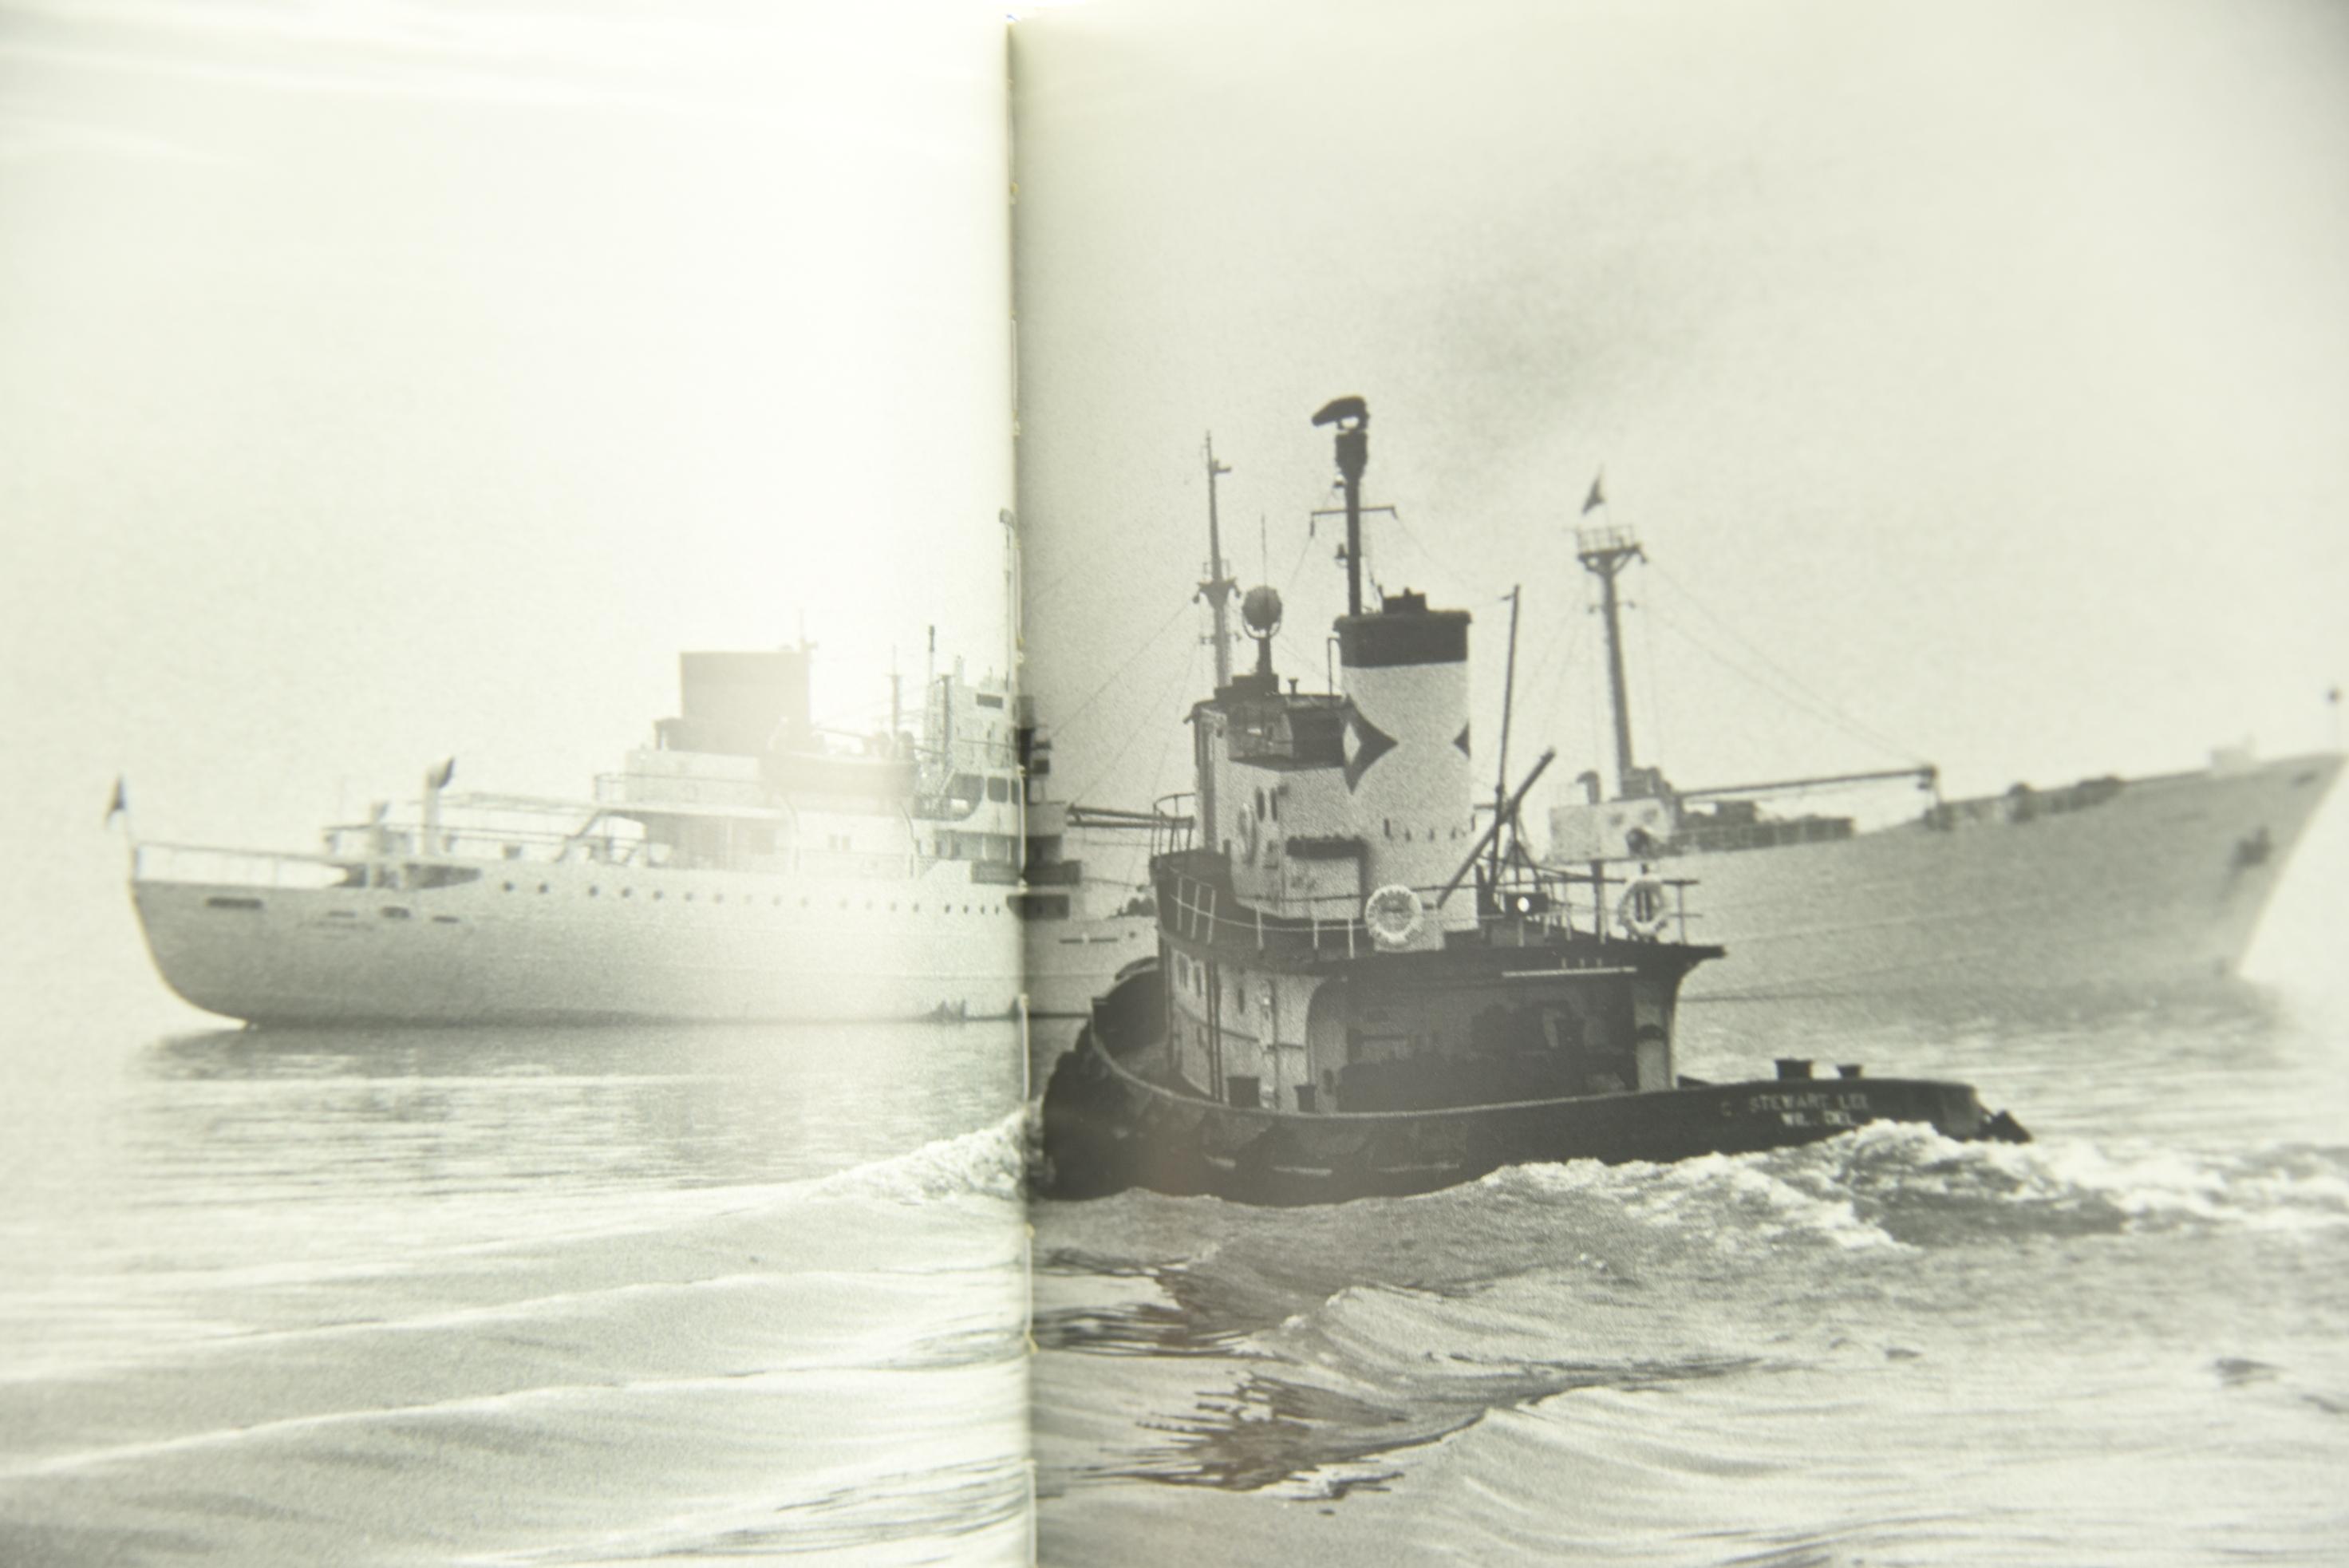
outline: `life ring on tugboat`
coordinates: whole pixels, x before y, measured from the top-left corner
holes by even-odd
[[[1408,943],[1420,930],[1424,909],[1418,894],[1406,885],[1395,884],[1380,888],[1368,896],[1363,906],[1363,921],[1374,941],[1381,947],[1397,948]]]
[[[1617,909],[1618,921],[1627,933],[1641,940],[1653,940],[1659,936],[1670,919],[1671,911],[1664,884],[1653,876],[1643,874],[1629,884]]]

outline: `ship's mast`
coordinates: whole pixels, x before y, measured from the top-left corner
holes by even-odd
[[[1218,691],[1231,683],[1230,657],[1231,637],[1228,626],[1228,602],[1237,587],[1221,554],[1216,484],[1218,476],[1233,471],[1215,459],[1211,432],[1207,433],[1205,448],[1209,518],[1210,550],[1206,578],[1199,584],[1198,596],[1207,599],[1212,613],[1216,686]]]
[[[1346,557],[1348,578],[1348,616],[1360,616],[1362,612],[1361,579],[1361,482],[1367,464],[1367,409],[1365,400],[1358,396],[1335,399],[1313,416],[1313,425],[1336,424],[1335,451],[1342,482],[1347,522]]]
[[[1513,712],[1514,683],[1521,587],[1513,586],[1509,597],[1511,612],[1501,727],[1498,744],[1498,762],[1494,807],[1496,822],[1506,809],[1508,746]],[[1495,888],[1498,887],[1502,856],[1500,835],[1494,836],[1490,874]]]
[[[1627,565],[1645,559],[1640,545],[1629,529],[1609,526],[1577,530],[1578,557],[1582,566],[1600,581],[1616,753],[1619,796],[1629,796],[1632,792],[1633,762],[1617,578]]]

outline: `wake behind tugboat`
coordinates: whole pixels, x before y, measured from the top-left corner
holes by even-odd
[[[1268,587],[1248,594],[1242,611],[1259,659],[1192,711],[1198,778],[1194,815],[1172,817],[1152,867],[1162,958],[1130,967],[1054,1073],[1041,1107],[1047,1189],[1064,1196],[1094,1196],[1135,1186],[1269,1204],[1431,1191],[1526,1161],[1666,1159],[1801,1146],[1876,1121],[1918,1122],[1958,1139],[2024,1139],[2013,1117],[1989,1115],[1966,1084],[1865,1077],[1856,1064],[1820,1082],[1805,1060],[1782,1059],[1775,1080],[1702,1084],[1676,1073],[1671,1039],[1682,980],[1723,950],[1685,940],[1687,880],[1608,869],[1640,857],[1629,835],[1593,846],[1587,872],[1542,867],[1517,842],[1517,813],[1550,756],[1508,791],[1505,766],[1481,836],[1470,767],[1466,611],[1433,609],[1407,589],[1364,611],[1360,568],[1368,409],[1352,397],[1326,405],[1313,422],[1333,425],[1347,514],[1348,613],[1335,622],[1343,690],[1286,692],[1270,658],[1282,606]]]

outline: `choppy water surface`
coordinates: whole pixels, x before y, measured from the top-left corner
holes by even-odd
[[[1647,1564],[2337,1563],[2349,1551],[2349,992],[2324,986],[2337,920],[2323,913],[2273,970],[2287,982],[2140,1007],[2044,998],[1999,1011],[1888,998],[1691,1007],[1682,1028],[1685,1069],[1720,1078],[1788,1054],[1967,1078],[2040,1135],[2030,1147],[1970,1147],[1885,1127],[1795,1152],[1660,1167],[1531,1166],[1423,1198],[1280,1211],[1137,1193],[1085,1204],[1025,1201],[1019,1044],[1010,1026],[316,1033],[154,1029],[67,976],[7,1041],[0,1158],[0,1563],[564,1563],[705,1559],[878,1563],[1229,1563],[1590,1562]]]
[[[1527,1166],[1442,1194],[1288,1212],[1147,1195],[1037,1207],[1037,1409],[1042,1550],[1048,1562],[1466,1562],[1825,1564],[2342,1562],[2349,1545],[2349,1144],[2343,1088],[2349,1034],[2249,989],[2152,1008],[2034,1006],[2017,1016],[1876,1002],[1691,1010],[1683,1023],[1688,1070],[1720,1076],[1785,1053],[1971,1079],[2035,1127],[2033,1146],[1958,1146],[1920,1129],[1879,1127],[1807,1149],[1660,1167]]]
[[[874,1562],[1026,1562],[1028,1548],[1018,1048],[1008,1024],[891,1029],[190,1033],[128,1043],[84,1026],[53,1030],[50,1092],[6,1109],[9,1184],[0,1206],[0,1560],[11,1563],[626,1562],[711,1555]]]

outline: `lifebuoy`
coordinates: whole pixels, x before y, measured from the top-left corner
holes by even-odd
[[[1420,930],[1424,908],[1417,893],[1407,886],[1396,884],[1381,887],[1368,896],[1363,906],[1363,920],[1375,942],[1383,947],[1400,947],[1409,942]]]
[[[1629,883],[1617,911],[1619,922],[1626,932],[1640,939],[1652,940],[1660,934],[1671,917],[1665,886],[1656,877],[1644,874]]]

